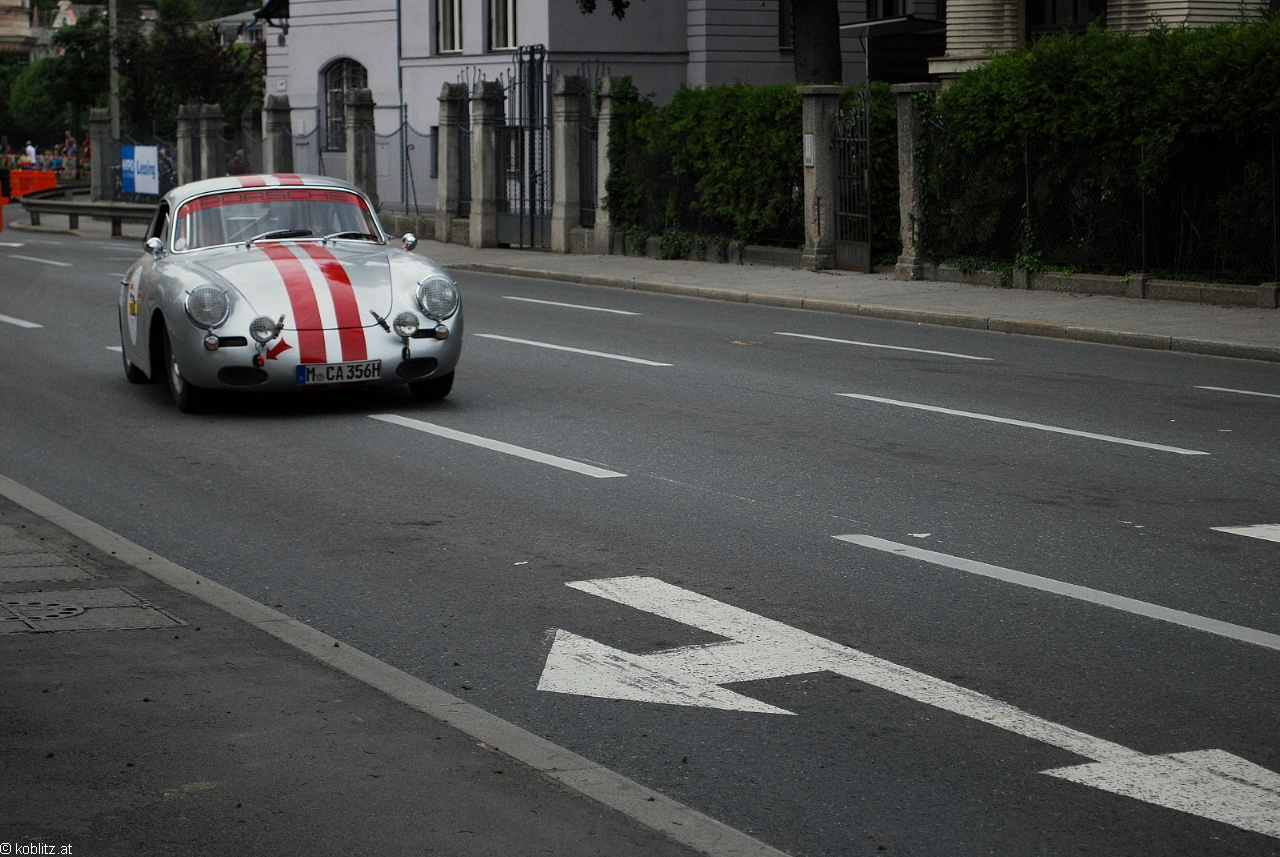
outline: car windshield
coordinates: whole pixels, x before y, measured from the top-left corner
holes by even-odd
[[[233,191],[200,197],[187,202],[179,208],[175,224],[173,248],[178,251],[248,241],[256,237],[259,241],[310,236],[317,240],[332,235],[373,237],[381,234],[363,199],[356,194],[338,189],[293,187]]]

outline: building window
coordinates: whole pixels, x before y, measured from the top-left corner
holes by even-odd
[[[345,108],[348,91],[355,89],[363,89],[368,87],[367,71],[363,65],[351,59],[343,59],[332,62],[323,72],[324,97],[322,102],[324,111],[323,124],[325,133],[324,146],[326,151],[346,151]]]
[[[794,46],[793,0],[778,0],[778,45],[781,50],[792,50]]]
[[[437,11],[436,22],[437,52],[441,53],[462,52],[462,29],[461,25],[462,5],[462,0],[437,0],[436,7]]]
[[[490,50],[503,50],[517,48],[516,27],[516,0],[489,0],[489,36]]]
[[[899,0],[868,0],[868,20],[888,19],[902,16],[902,5]]]
[[[1026,34],[1029,39],[1066,32],[1082,33],[1087,30],[1088,25],[1102,16],[1105,11],[1105,0],[1028,0],[1026,8]]]

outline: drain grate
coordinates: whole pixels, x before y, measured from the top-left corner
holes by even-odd
[[[0,635],[20,633],[45,633],[93,630],[134,630],[180,626],[187,624],[153,604],[119,588],[105,588],[44,592],[6,593],[0,596]]]

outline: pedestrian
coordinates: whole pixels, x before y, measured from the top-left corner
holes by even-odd
[[[66,130],[64,137],[64,153],[65,157],[64,164],[66,169],[71,172],[74,178],[79,178],[79,172],[78,145],[70,130]]]
[[[37,151],[31,140],[27,140],[25,148],[25,158],[27,163],[34,167],[36,163],[37,155]]]

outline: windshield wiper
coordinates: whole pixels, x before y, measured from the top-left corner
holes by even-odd
[[[336,239],[353,239],[360,240],[377,241],[378,237],[369,233],[354,231],[346,231],[328,234],[323,237],[322,243],[326,243],[331,240]]]
[[[246,247],[248,247],[260,240],[273,240],[311,236],[313,232],[307,229],[280,229],[265,232],[254,236],[247,240]]]

